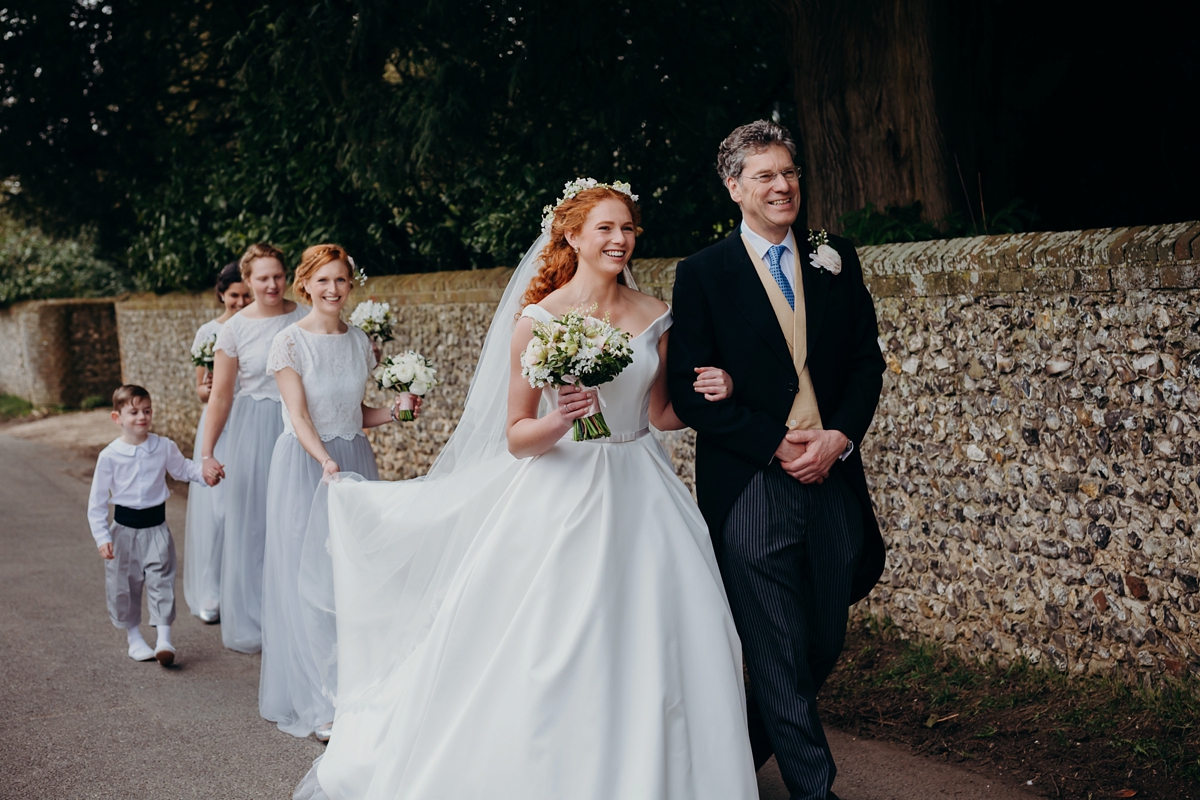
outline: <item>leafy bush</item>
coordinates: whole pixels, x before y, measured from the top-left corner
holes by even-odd
[[[0,209],[0,309],[25,300],[73,297],[95,297],[112,296],[128,289],[127,281],[110,263],[97,257],[94,241],[89,234],[70,239],[53,239],[36,228],[27,227],[5,215]]]

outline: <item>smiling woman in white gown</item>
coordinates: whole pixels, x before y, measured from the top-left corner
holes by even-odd
[[[663,303],[618,284],[636,236],[637,208],[625,193],[598,186],[559,203],[546,250],[539,241],[513,279],[490,332],[460,427],[426,480],[391,484],[342,481],[329,491],[329,524],[337,609],[339,679],[336,723],[328,750],[296,791],[297,798],[449,800],[736,800],[758,797],[746,725],[741,652],[704,520],[649,427],[681,427],[667,399],[661,364],[672,317]],[[538,418],[539,393],[521,379],[518,359],[533,323],[594,302],[633,337],[633,363],[602,389],[610,439],[571,442],[570,422],[595,407],[591,395],[572,390],[548,393]],[[715,370],[698,378],[697,389],[719,398],[725,375]],[[531,300],[514,330],[514,300]]]

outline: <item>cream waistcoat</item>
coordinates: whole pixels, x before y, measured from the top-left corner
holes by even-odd
[[[741,238],[766,292],[788,345],[798,378],[798,390],[788,417],[787,424],[788,429],[819,430],[823,428],[817,401],[807,365],[807,340],[804,289],[798,253],[793,287],[795,310],[790,307],[785,296],[766,265],[743,234]]]

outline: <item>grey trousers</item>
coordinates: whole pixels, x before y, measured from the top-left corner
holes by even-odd
[[[107,604],[113,626],[126,630],[140,624],[142,589],[146,590],[151,626],[171,625],[176,617],[174,589],[176,566],[175,546],[167,524],[141,529],[130,528],[113,522],[110,527],[113,544],[114,558],[105,562]]]
[[[746,659],[752,695],[751,738],[759,750],[770,740],[763,761],[773,749],[781,774],[793,800],[825,800],[837,771],[817,712],[816,695],[835,665],[844,644],[850,586],[863,541],[862,518],[853,494],[836,465],[824,484],[800,484],[775,464],[758,473],[736,501],[724,524],[716,549],[721,572]]]

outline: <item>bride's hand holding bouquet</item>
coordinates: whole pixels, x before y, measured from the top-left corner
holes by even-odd
[[[533,336],[521,356],[522,375],[528,380],[532,388],[553,387],[559,389],[559,412],[565,420],[571,422],[574,442],[608,437],[612,434],[599,408],[594,409],[593,399],[604,405],[598,389],[588,393],[583,387],[594,388],[612,380],[632,362],[631,336],[611,325],[607,316],[603,320],[589,315],[597,306],[586,310],[570,309],[559,318],[533,323]],[[575,395],[580,393],[590,394],[584,410],[592,413],[583,414],[577,405],[583,400]],[[572,410],[564,412],[564,405]]]

